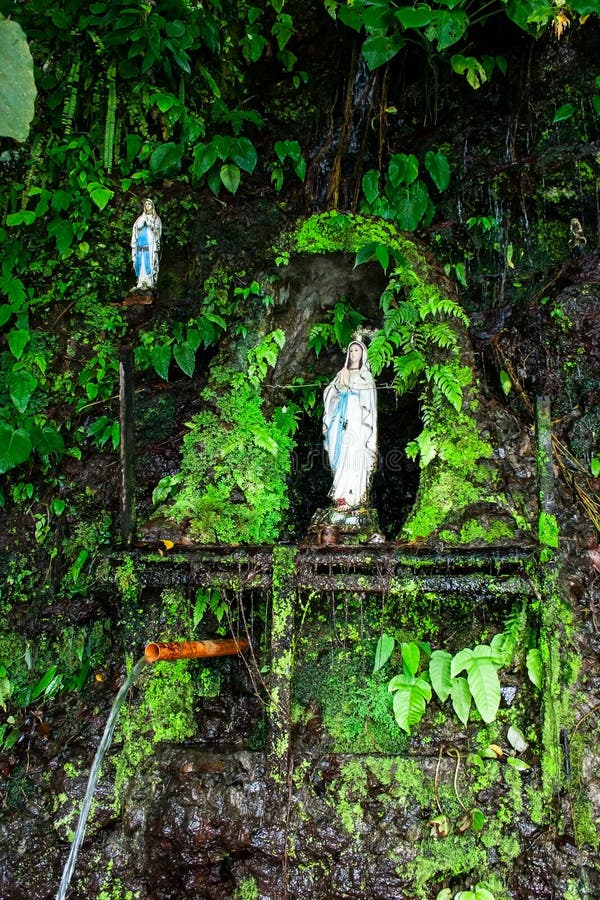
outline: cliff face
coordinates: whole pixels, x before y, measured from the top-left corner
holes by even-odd
[[[38,344],[53,348],[54,414],[67,428],[69,391],[85,388],[90,406],[79,407],[84,451],[7,475],[0,649],[1,753],[0,893],[5,899],[54,897],[95,749],[124,672],[150,640],[235,635],[248,637],[252,650],[241,659],[160,663],[144,670],[119,718],[73,878],[74,898],[448,898],[471,888],[479,898],[592,898],[600,893],[597,828],[600,812],[596,734],[600,687],[598,613],[600,289],[596,24],[536,43],[515,42],[508,72],[474,91],[460,80],[433,80],[396,63],[385,74],[369,72],[324,20],[321,44],[312,23],[299,38],[312,79],[302,102],[281,103],[264,84],[264,109],[273,104],[273,139],[304,115],[307,179],[275,198],[266,172],[225,202],[181,182],[158,182],[154,194],[165,225],[160,290],[146,302],[124,301],[125,270],[112,305],[39,310]],[[385,543],[321,547],[308,534],[312,514],[327,502],[330,474],[321,448],[321,393],[355,327],[402,345],[394,310],[405,311],[424,360],[415,380],[401,383],[391,356],[377,374],[380,421],[379,466],[372,491]],[[387,154],[445,153],[453,175],[415,236],[358,207],[358,185],[377,160],[384,111]],[[136,351],[135,457],[137,526],[132,547],[120,543],[121,469],[113,427],[119,349]],[[124,256],[125,214],[98,241]],[[99,370],[99,321],[108,343]]]

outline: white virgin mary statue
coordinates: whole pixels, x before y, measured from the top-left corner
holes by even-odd
[[[143,289],[152,288],[156,285],[159,268],[161,245],[162,224],[151,199],[147,198],[143,201],[143,210],[141,214],[136,220],[133,226],[131,240],[132,261],[137,280],[137,289]]]
[[[348,347],[345,364],[325,390],[323,426],[324,442],[334,479],[329,495],[338,507],[358,507],[367,503],[372,475],[376,465],[377,455],[377,422],[376,389],[367,358],[367,348],[360,340],[354,340]]]

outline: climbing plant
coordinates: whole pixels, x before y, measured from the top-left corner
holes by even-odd
[[[430,196],[427,184],[419,176],[420,164],[415,154],[392,154],[383,178],[377,170],[371,169],[363,176],[362,183],[364,199],[361,205],[361,212],[382,217],[396,222],[401,230],[411,232],[416,231],[419,225],[425,226],[431,222],[435,213],[435,206]],[[444,153],[440,150],[436,151],[428,150],[424,159],[425,167],[438,192],[443,192],[449,187],[451,175],[450,165]]]
[[[439,0],[429,3],[399,4],[390,0],[355,0],[350,4],[334,0],[323,0],[331,16],[358,32],[363,33],[362,54],[369,68],[375,69],[388,63],[406,47],[415,43],[420,44],[428,59],[448,59],[453,71],[465,77],[474,89],[489,79],[495,69],[506,71],[506,59],[502,56],[492,56],[484,53],[466,56],[455,51],[463,48],[468,54],[473,45],[475,28],[499,16],[505,16],[527,34],[537,37],[549,26],[559,38],[573,22],[585,22],[590,15],[598,15],[598,7],[594,0],[573,0],[557,2],[546,0],[496,0],[483,4],[473,4],[468,0]]]
[[[403,393],[424,378],[431,390],[429,410],[439,409],[444,399],[459,413],[462,406],[462,389],[471,379],[458,358],[458,340],[457,327],[468,325],[468,318],[457,302],[442,295],[438,287],[427,282],[409,265],[401,262],[393,270],[380,302],[383,313],[383,327],[376,332],[369,347],[369,358],[373,372],[377,374],[391,364],[394,370],[394,383],[399,392]],[[377,257],[377,245],[363,247],[357,258],[358,263]]]
[[[262,410],[262,400],[256,384],[244,374],[222,371],[218,379],[202,395],[207,407],[192,419],[184,441],[181,473],[161,479],[154,493],[155,502],[173,498],[162,510],[175,521],[189,523],[189,534],[202,543],[262,543],[276,540],[287,503],[286,478],[290,471],[297,408],[293,405],[274,411],[270,418]]]

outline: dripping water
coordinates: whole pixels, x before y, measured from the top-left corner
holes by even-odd
[[[106,724],[105,729],[95,755],[90,772],[86,791],[81,808],[78,822],[68,858],[65,865],[56,900],[65,900],[66,894],[74,869],[80,847],[83,839],[93,797],[104,757],[111,744],[117,718],[121,707],[131,687],[146,664],[144,656],[134,666],[119,691],[115,699]]]

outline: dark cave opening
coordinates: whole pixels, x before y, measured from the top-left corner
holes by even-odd
[[[419,462],[409,458],[406,453],[406,445],[417,437],[422,428],[418,395],[411,391],[399,397],[394,388],[387,386],[384,376],[378,388],[378,465],[373,479],[372,504],[377,511],[382,532],[388,540],[395,540],[415,501],[419,482]],[[309,414],[304,413],[296,436],[297,444],[293,456],[292,470],[288,486],[290,502],[288,538],[292,540],[301,540],[306,537],[312,517],[316,511],[330,505],[328,494],[332,480],[331,471],[322,439],[322,405]]]

